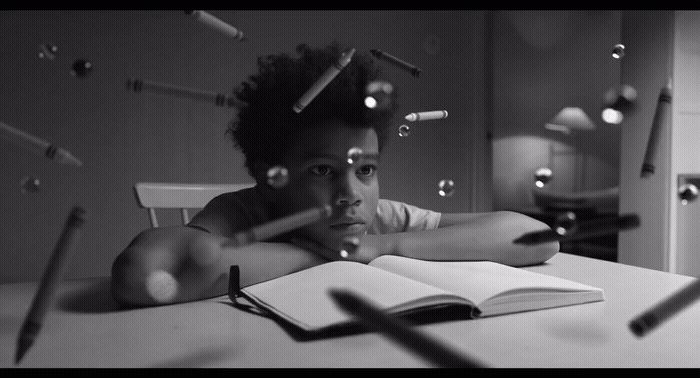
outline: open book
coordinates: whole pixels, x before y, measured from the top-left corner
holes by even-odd
[[[454,305],[462,306],[468,319],[585,303],[605,300],[602,289],[560,278],[533,272],[489,261],[449,262],[420,260],[392,255],[382,255],[366,265],[361,263],[348,261],[334,261],[240,289],[240,294],[255,305],[269,311],[278,317],[306,332],[318,332],[353,323],[354,319],[335,304],[328,292],[330,288],[349,289],[372,302],[393,316],[400,316],[431,309]]]

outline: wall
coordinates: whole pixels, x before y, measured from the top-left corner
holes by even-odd
[[[474,157],[486,149],[482,122],[484,47],[481,38],[484,13],[464,11],[210,11],[214,15],[245,32],[248,42],[232,41],[178,11],[1,11],[0,21],[0,120],[68,149],[85,164],[81,168],[60,165],[0,140],[0,257],[0,283],[39,279],[72,205],[86,207],[89,216],[66,277],[108,276],[113,259],[139,231],[149,226],[146,211],[137,207],[131,186],[138,181],[225,182],[249,181],[241,156],[223,135],[233,111],[189,100],[153,94],[128,92],[125,88],[127,78],[132,77],[227,94],[239,82],[254,72],[256,56],[283,51],[291,54],[300,41],[316,46],[337,39],[364,51],[377,47],[412,62],[423,69],[420,80],[387,65],[385,76],[397,86],[401,105],[397,129],[404,114],[414,111],[448,109],[448,119],[411,125],[412,133],[407,139],[395,136],[387,148],[380,176],[382,196],[441,211],[463,211],[491,209],[480,197],[488,195],[490,176],[475,171]],[[73,59],[88,58],[94,71],[86,78],[72,77],[69,72]],[[445,177],[454,180],[457,189],[452,197],[439,197],[437,183]],[[38,59],[39,45],[49,42],[58,45],[55,61]],[[40,178],[40,191],[22,193],[19,182],[25,175]],[[164,225],[177,221],[177,213],[165,215]]]
[[[700,168],[700,16],[700,11],[674,11],[673,72],[671,150],[671,162],[669,186],[669,243],[668,270],[672,272],[696,277],[700,277],[700,234],[697,229],[700,224],[700,202],[697,198],[686,204],[682,204],[677,194],[681,176],[694,178],[694,185],[699,186]]]
[[[655,164],[657,168],[652,176],[643,179],[640,176],[660,89],[666,84],[673,71],[673,11],[625,11],[622,15],[622,42],[627,47],[622,69],[622,80],[637,89],[638,95],[635,109],[622,124],[620,187],[620,212],[638,214],[641,221],[640,227],[619,234],[618,245],[618,261],[626,264],[661,270],[668,270],[669,213],[669,190],[672,183],[670,153],[670,143],[671,127],[661,127]]]
[[[620,132],[619,125],[605,124],[600,117],[604,92],[619,82],[620,62],[611,56],[613,46],[620,42],[620,16],[618,11],[576,11],[560,10],[556,11],[497,11],[494,20],[493,62],[494,66],[493,131],[493,165],[494,209],[521,209],[534,206],[530,192],[534,185],[534,173],[537,168],[552,165],[553,177],[547,189],[568,193],[576,191],[603,189],[619,185],[619,150]],[[565,106],[580,107],[597,127],[593,132],[575,132],[569,135],[544,129],[544,125]],[[552,160],[550,148],[557,152]],[[578,151],[578,157],[571,151]]]

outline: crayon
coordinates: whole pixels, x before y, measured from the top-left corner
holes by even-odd
[[[374,49],[370,50],[370,51],[377,59],[381,59],[389,62],[410,72],[414,77],[418,78],[422,70],[413,65],[406,62],[396,57],[386,53],[380,50]]]
[[[406,120],[411,122],[418,121],[432,120],[441,119],[447,118],[448,114],[447,110],[440,110],[436,111],[417,112],[411,113],[405,116]]]
[[[245,39],[242,31],[228,24],[214,16],[210,14],[205,11],[199,10],[185,10],[184,12],[188,15],[192,16],[196,19],[204,24],[225,34],[237,40],[244,41]]]
[[[237,107],[241,105],[239,101],[233,97],[214,92],[188,88],[146,80],[129,78],[126,84],[127,89],[137,93],[144,91],[149,91],[155,93],[188,98],[199,101],[208,102],[220,107]]]
[[[350,61],[355,51],[354,47],[342,53],[337,62],[328,67],[321,76],[299,99],[293,106],[293,110],[297,113],[299,113],[324,89],[338,74]]]
[[[671,102],[672,98],[671,93],[671,81],[669,80],[668,84],[664,87],[660,91],[654,116],[641,170],[641,177],[644,178],[648,177],[654,174],[655,170],[655,164],[656,154],[658,147],[660,135],[660,131],[664,124],[668,122],[667,118],[670,116],[671,110]]]
[[[75,157],[68,151],[49,142],[15,128],[0,121],[0,137],[25,148],[34,153],[45,156],[50,159],[63,164],[68,164],[78,166],[82,166],[82,162]]]

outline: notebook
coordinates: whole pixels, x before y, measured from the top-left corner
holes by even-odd
[[[271,313],[302,331],[311,333],[324,331],[356,322],[351,316],[338,307],[329,295],[329,289],[350,289],[392,316],[404,316],[412,313],[450,306],[458,306],[468,319],[573,305],[606,300],[602,289],[569,280],[525,270],[489,261],[470,261],[450,262],[421,260],[393,255],[383,255],[366,264],[349,261],[333,261],[267,281],[241,288],[238,295],[244,297],[254,305]]]

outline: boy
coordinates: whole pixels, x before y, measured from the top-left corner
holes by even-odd
[[[364,104],[366,85],[377,79],[378,73],[369,55],[355,54],[349,64],[298,114],[292,109],[295,102],[344,52],[337,42],[324,48],[314,50],[305,45],[298,45],[299,58],[293,58],[285,54],[265,56],[258,59],[259,72],[239,87],[235,96],[244,103],[229,127],[234,143],[245,156],[245,165],[256,182],[256,187],[215,197],[185,226],[151,228],[140,233],[115,260],[112,269],[112,294],[119,303],[129,306],[146,306],[190,301],[226,294],[229,266],[239,264],[241,287],[271,279],[329,261],[328,256],[336,256],[346,238],[357,237],[361,242],[358,250],[346,258],[365,263],[382,254],[395,254],[427,260],[490,260],[514,266],[541,264],[559,251],[558,242],[532,246],[515,245],[512,241],[524,233],[547,228],[546,224],[515,212],[471,213],[440,213],[397,202],[379,199],[378,176],[379,156],[393,126],[392,118],[397,107],[393,95],[388,106],[369,108]],[[222,246],[233,234],[287,215],[330,204],[333,212],[330,217],[269,240],[236,248]],[[267,170],[275,166],[287,167],[287,184],[279,187],[267,184]],[[353,148],[362,149],[360,157],[349,163],[348,151]]]

